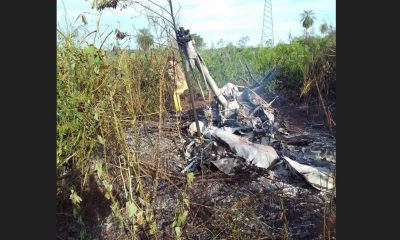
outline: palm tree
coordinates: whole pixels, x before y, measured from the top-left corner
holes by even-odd
[[[301,17],[300,22],[301,22],[303,27],[304,27],[305,34],[305,38],[307,38],[307,31],[313,24],[315,19],[314,12],[311,10],[306,10],[299,16]]]
[[[136,41],[140,49],[147,51],[154,43],[154,39],[152,35],[149,30],[150,29],[141,29],[137,32],[139,32],[136,37]]]
[[[322,23],[324,24],[321,24],[320,28],[320,32],[324,35],[328,32],[328,24],[326,23]]]

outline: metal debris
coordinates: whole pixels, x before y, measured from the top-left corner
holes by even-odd
[[[285,156],[284,155],[284,159],[288,165],[298,173],[302,175],[312,186],[319,190],[329,190],[333,188],[334,186],[334,180],[332,172],[331,172],[327,169],[318,167],[314,167],[298,163]]]
[[[209,72],[202,58],[193,45],[190,31],[181,27],[178,32],[176,28],[178,42],[185,51],[187,59],[186,68],[192,70],[197,67],[207,85],[215,95],[215,103],[205,110],[206,119],[198,119],[192,102],[195,121],[188,126],[189,137],[197,139],[199,143],[190,142],[186,148],[185,157],[188,164],[181,172],[194,171],[200,163],[205,164],[213,163],[218,169],[226,174],[231,175],[234,168],[238,165],[240,160],[244,159],[246,163],[270,170],[276,164],[280,158],[274,147],[279,147],[280,154],[290,153],[289,156],[301,153],[306,156],[303,148],[314,143],[314,139],[306,134],[294,136],[281,127],[275,116],[276,112],[272,105],[278,97],[269,102],[263,99],[257,92],[261,92],[263,83],[270,81],[277,75],[278,69],[272,68],[261,81],[255,80],[247,66],[246,67],[253,81],[252,86],[239,86],[228,82],[223,87],[219,88]],[[289,176],[292,171],[304,177],[304,179],[317,189],[332,189],[334,181],[332,177],[332,171],[324,168],[305,165],[284,157],[284,161],[291,168],[279,168],[285,173],[280,176]],[[226,150],[221,146],[217,146],[214,141],[220,141],[224,143]],[[303,163],[309,163],[303,159],[294,158]],[[202,135],[195,135],[198,131]]]
[[[188,131],[191,136],[193,136],[197,133],[196,122],[192,122],[189,126]],[[203,134],[206,129],[205,128],[205,123],[203,121],[199,121],[200,133],[202,133]]]
[[[220,128],[216,128],[212,133],[213,136],[227,144],[230,148],[236,155],[245,159],[248,164],[254,164],[255,166],[268,169],[279,157],[274,148],[270,146],[252,143],[247,141],[244,139],[230,132]]]
[[[228,175],[234,175],[232,172],[233,168],[239,165],[238,162],[239,161],[237,158],[231,157],[228,157],[224,158],[219,158],[215,160],[211,161],[218,169]]]

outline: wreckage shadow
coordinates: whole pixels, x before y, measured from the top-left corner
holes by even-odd
[[[79,189],[80,184],[76,184],[77,187],[76,192],[81,196],[82,200],[80,207],[80,213],[86,232],[92,237],[96,237],[101,239],[101,225],[104,219],[106,219],[112,212],[110,207],[111,201],[105,198],[104,193],[96,181],[95,177],[92,173],[89,177],[88,187],[83,190]],[[56,230],[58,238],[63,239],[74,238],[79,239],[82,228],[77,222],[73,215],[73,208],[72,203],[68,196],[57,196],[56,219]],[[66,180],[70,180],[75,178],[81,174],[78,170],[72,172],[74,173]]]
[[[105,198],[104,192],[95,179],[95,177],[92,173],[89,178],[89,184],[88,188],[84,191],[82,199],[83,199],[82,204],[82,212],[83,220],[85,224],[88,228],[92,229],[96,232],[100,230],[99,226],[104,219],[112,213],[110,206],[111,205],[111,201]]]

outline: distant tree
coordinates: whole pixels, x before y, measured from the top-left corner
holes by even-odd
[[[196,47],[200,49],[201,48],[203,48],[207,45],[204,43],[204,39],[198,34],[194,34],[196,33],[190,35],[192,36],[192,37],[195,42]]]
[[[244,48],[247,44],[249,42],[250,38],[249,36],[243,36],[245,37],[241,37],[237,43],[237,44],[240,48]]]
[[[322,25],[321,23],[320,30],[321,34],[325,35],[328,31],[329,29],[328,28],[328,24],[327,23],[323,23]]]
[[[307,31],[314,23],[315,18],[314,13],[312,10],[306,10],[299,16],[301,17],[300,22],[301,22],[304,29],[304,33],[306,39],[307,37]]]
[[[329,34],[334,32],[337,30],[331,25],[329,25],[328,30],[328,32]]]
[[[210,49],[215,49],[215,44],[212,40],[211,43]]]
[[[154,43],[154,39],[152,35],[149,30],[150,29],[140,29],[138,32],[137,36],[136,34],[136,41],[138,45],[139,48],[145,51],[149,51],[148,50]]]
[[[223,41],[222,37],[221,39],[219,39],[217,43],[217,47],[225,47],[226,43],[224,39]]]
[[[315,30],[313,26],[309,32],[308,36],[313,36],[315,34]]]
[[[116,9],[116,8],[118,4],[119,0],[92,0],[92,8],[98,10],[102,10],[106,8],[111,8]]]
[[[290,44],[293,40],[293,37],[291,31],[289,31],[288,38]]]
[[[228,41],[228,45],[227,43],[225,47],[229,47],[230,48],[235,47],[232,41],[230,41],[229,43]]]

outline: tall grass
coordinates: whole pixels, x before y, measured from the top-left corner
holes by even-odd
[[[137,137],[138,120],[161,116],[166,107],[162,92],[170,87],[170,83],[166,81],[159,81],[165,78],[165,71],[168,49],[158,49],[153,52],[131,54],[127,51],[121,50],[113,54],[90,45],[81,45],[72,34],[60,32],[60,40],[57,49],[57,195],[59,203],[73,199],[74,209],[79,209],[79,200],[88,184],[90,176],[96,176],[96,181],[103,190],[104,196],[110,203],[113,215],[123,229],[129,229],[133,237],[138,227],[147,225],[149,234],[155,234],[155,222],[150,204],[150,195],[144,191],[141,181],[142,167],[137,153],[128,148],[126,132],[128,128],[133,129],[133,135]],[[110,165],[117,165],[123,182],[122,188],[117,191],[112,179],[115,174],[110,172]],[[125,192],[125,197],[123,202],[116,196],[116,192]],[[81,237],[85,236],[84,223],[81,230]],[[136,148],[140,148],[140,141],[136,141]]]

